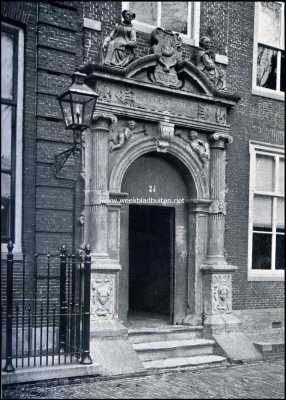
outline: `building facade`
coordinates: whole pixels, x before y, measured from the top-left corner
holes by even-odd
[[[246,332],[283,327],[285,249],[284,242],[284,98],[285,89],[284,2],[191,2],[45,1],[31,2],[3,1],[1,5],[2,22],[1,127],[2,190],[1,195],[3,269],[8,239],[14,242],[15,277],[20,272],[25,254],[26,273],[33,280],[34,254],[57,253],[61,243],[73,252],[87,243],[91,246],[91,347],[107,350],[97,336],[121,335],[131,318],[142,313],[148,326],[148,314],[161,315],[171,325],[203,326],[206,337],[235,330]],[[85,75],[85,83],[98,93],[98,98],[91,125],[84,133],[84,145],[81,174],[79,170],[80,159],[71,157],[55,174],[55,157],[73,144],[72,131],[65,129],[57,98],[71,82],[71,77],[75,70]]]

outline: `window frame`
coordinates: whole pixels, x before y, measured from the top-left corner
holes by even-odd
[[[254,141],[250,141],[249,145],[250,163],[249,190],[249,208],[248,231],[248,281],[257,281],[270,280],[274,281],[279,280],[284,280],[285,272],[284,270],[275,269],[276,245],[276,237],[277,233],[274,228],[276,227],[276,221],[277,199],[281,198],[285,199],[285,195],[280,194],[277,190],[279,175],[279,160],[283,158],[285,163],[285,155],[283,146]],[[271,241],[271,270],[256,269],[252,269],[253,234],[254,199],[255,195],[266,196],[273,199],[272,212]],[[273,157],[275,161],[275,190],[271,192],[267,192],[255,190],[256,168],[256,155],[264,155]]]
[[[22,167],[23,157],[22,153],[23,147],[23,103],[24,81],[24,33],[23,29],[15,25],[1,21],[1,28],[2,32],[12,33],[15,39],[14,42],[13,47],[15,59],[13,61],[13,65],[14,69],[13,74],[13,100],[5,99],[1,99],[1,105],[4,104],[12,106],[11,147],[12,151],[11,158],[11,199],[14,203],[12,208],[11,217],[11,238],[14,244],[14,253],[17,254],[22,253]],[[4,257],[7,252],[7,238],[4,239],[5,243],[1,237],[1,251]]]
[[[200,2],[196,1],[190,2],[189,0],[188,5],[188,13],[187,30],[187,34],[179,33],[182,39],[183,43],[199,47],[199,41],[200,19]],[[158,9],[157,10],[157,26],[145,23],[135,19],[133,23],[134,27],[139,31],[147,33],[151,33],[156,27],[161,27],[161,1],[158,1],[157,4]],[[122,1],[122,10],[129,10],[129,6],[130,2],[128,1]]]
[[[254,19],[254,30],[253,53],[253,57],[252,80],[252,94],[283,101],[285,101],[285,93],[279,90],[275,90],[258,86],[257,85],[257,66],[258,44],[266,45],[265,46],[272,49],[277,50],[277,75],[278,87],[280,90],[281,62],[281,52],[286,50],[282,46],[283,33],[285,29],[284,6],[284,2],[275,2],[281,4],[282,7],[281,12],[282,17],[281,21],[280,42],[280,46],[276,47],[267,43],[258,40],[259,19],[260,11],[260,2],[255,2]]]

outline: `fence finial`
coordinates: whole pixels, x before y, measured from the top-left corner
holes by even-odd
[[[10,239],[7,245],[7,248],[9,253],[12,253],[14,246],[12,239],[11,241]]]
[[[62,246],[61,244],[60,253],[63,255],[65,255],[67,251],[67,248],[65,244],[63,244]]]
[[[86,255],[90,255],[91,249],[89,244],[87,244],[86,243],[85,248]]]

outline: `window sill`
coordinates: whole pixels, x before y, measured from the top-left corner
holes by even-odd
[[[281,273],[274,274],[268,273],[270,274],[266,274],[262,272],[258,274],[254,274],[252,273],[248,274],[248,281],[284,281],[285,277],[284,276],[284,271],[281,271]]]
[[[277,100],[281,101],[285,101],[285,93],[281,92],[277,92],[269,90],[256,87],[252,89],[252,94],[255,95],[268,98]]]
[[[133,25],[136,30],[137,31],[145,33],[151,33],[155,28],[156,30],[156,26],[154,26],[142,23],[142,22],[135,21],[134,20]],[[195,41],[188,36],[181,33],[179,33],[181,38],[182,38],[183,43],[195,46]]]

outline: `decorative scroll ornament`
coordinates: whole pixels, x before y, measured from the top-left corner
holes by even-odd
[[[112,277],[107,275],[103,275],[102,277],[94,277],[91,287],[91,314],[100,317],[106,317],[112,315],[113,310],[114,306],[113,295],[113,289],[114,283]]]
[[[158,152],[166,152],[170,142],[173,138],[174,136],[174,124],[171,123],[167,120],[170,119],[166,116],[164,121],[160,121],[159,124],[159,139],[157,139],[156,143]]]
[[[157,57],[157,64],[153,73],[150,74],[150,78],[153,82],[158,83],[165,86],[171,87],[178,88],[182,86],[182,81],[179,80],[175,67],[182,57],[181,53],[182,41],[178,33],[174,33],[168,30],[157,28],[151,32],[151,50]]]
[[[121,148],[132,136],[137,134],[144,133],[144,135],[147,135],[145,127],[142,129],[135,129],[137,123],[133,120],[129,120],[126,127],[124,129],[119,131],[115,139],[110,139],[110,146],[109,148],[110,152]]]
[[[135,17],[135,14],[131,14],[129,10],[125,10],[122,12],[123,22],[119,24],[116,24],[114,28],[110,34],[104,40],[102,48],[103,52],[103,63],[106,64],[119,67],[124,67],[134,60],[135,56],[134,51],[135,46],[136,48],[136,32],[131,22]]]
[[[231,274],[216,274],[218,275],[213,275],[212,280],[213,278],[212,293],[213,300],[212,304],[213,312],[224,312],[229,313],[232,311],[231,290]]]
[[[119,102],[127,106],[134,106],[135,102],[135,92],[128,88],[126,89],[121,89],[119,93],[115,95]]]
[[[214,86],[218,90],[226,90],[225,79],[225,74],[223,70],[215,63],[215,57],[214,52],[210,50],[211,43],[211,39],[207,36],[203,36],[200,40],[200,44],[201,50],[198,51],[196,59],[196,63],[198,68],[210,79]]]
[[[208,106],[207,106],[203,104],[199,104],[198,107],[198,119],[203,120],[208,120],[210,116],[209,113],[209,111]]]
[[[224,200],[213,200],[213,201],[210,206],[209,211],[210,213],[215,214],[221,214],[226,215],[226,205]]]
[[[99,94],[98,100],[105,102],[110,102],[112,101],[112,97],[111,90],[106,86],[104,86],[98,90],[98,96]]]
[[[227,117],[226,113],[226,109],[220,106],[217,106],[215,114],[216,122],[220,124],[226,124],[227,120],[226,117]]]

